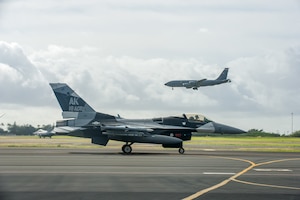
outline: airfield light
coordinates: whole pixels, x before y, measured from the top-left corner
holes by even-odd
[[[293,134],[293,111],[291,114],[291,134]]]

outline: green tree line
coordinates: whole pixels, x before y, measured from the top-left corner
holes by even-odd
[[[262,130],[252,129],[248,131],[245,135],[249,136],[258,137],[278,137],[282,136],[287,137],[300,137],[300,130],[296,131],[291,134],[287,136],[278,134],[279,133],[269,133]]]
[[[294,132],[290,135],[293,137],[300,137],[300,130]]]
[[[50,124],[46,125],[41,125],[43,126],[37,125],[39,126],[35,127],[29,124],[21,125],[17,125],[17,123],[15,122],[12,124],[7,124],[7,131],[6,131],[2,128],[0,128],[0,135],[32,135],[33,133],[34,132],[38,130],[38,129],[51,130],[55,127],[54,126]],[[5,124],[1,124],[2,126]]]

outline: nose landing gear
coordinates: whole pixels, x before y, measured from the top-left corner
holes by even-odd
[[[179,148],[178,152],[181,154],[184,154],[185,151],[184,148],[180,147],[182,148]]]

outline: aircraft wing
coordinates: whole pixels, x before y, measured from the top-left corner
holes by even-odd
[[[150,143],[163,144],[167,145],[171,143],[180,143],[184,140],[186,140],[185,137],[190,137],[189,135],[195,130],[188,127],[184,127],[168,125],[163,125],[155,123],[148,123],[150,124],[138,123],[118,125],[102,125],[101,130],[103,135],[107,135],[109,139],[113,138],[120,141],[126,141],[146,143]]]
[[[196,87],[200,87],[201,83],[205,81],[206,80],[208,79],[202,79],[200,80],[199,80],[195,82],[196,86]]]
[[[124,125],[110,126],[112,125],[108,126],[103,125],[105,126],[101,126],[101,130],[103,131],[110,132],[153,132],[153,129],[145,127],[135,127]]]
[[[195,88],[200,87],[202,82],[208,79],[202,79],[200,80],[191,81],[189,82],[184,84],[183,86],[187,88]]]
[[[102,131],[111,132],[117,132],[122,133],[135,132],[150,133],[158,130],[162,131],[167,130],[191,130],[191,128],[185,127],[176,126],[166,125],[154,124],[147,124],[141,125],[137,124],[119,125],[102,125],[101,128]]]
[[[86,128],[78,127],[62,126],[60,127],[55,127],[53,130],[53,132],[60,134],[66,134],[78,131],[82,131],[86,130]]]

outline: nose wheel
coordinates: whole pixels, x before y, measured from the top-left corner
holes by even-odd
[[[184,148],[179,148],[178,152],[181,154],[184,154],[185,151]]]

